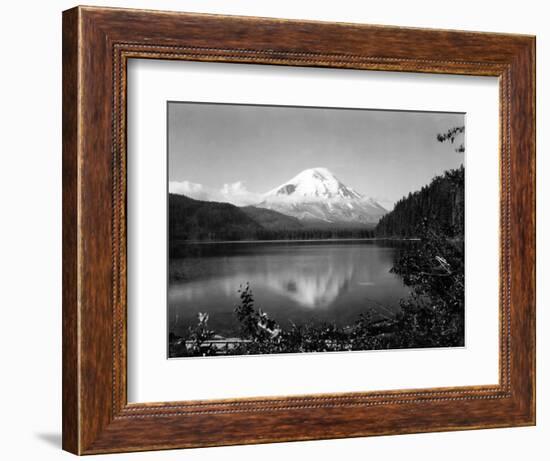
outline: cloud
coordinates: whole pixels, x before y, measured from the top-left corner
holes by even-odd
[[[224,184],[221,190],[222,195],[223,194],[232,195],[238,195],[247,194],[249,193],[244,184],[242,181],[238,181],[234,183],[228,183]]]
[[[241,180],[236,182],[227,184],[224,184],[220,191],[222,196],[226,198],[228,202],[241,206],[246,205],[257,203],[261,200],[261,195],[249,191]]]
[[[169,181],[169,192],[174,194],[185,195],[192,198],[199,200],[213,200],[212,195],[212,191],[209,190],[202,185],[188,181],[177,182],[175,181]]]
[[[169,181],[169,192],[176,194],[185,195],[194,199],[199,200],[223,202],[227,202],[239,206],[251,205],[261,201],[261,194],[250,192],[242,181],[238,181],[233,183],[227,183],[219,190],[207,187],[201,184],[185,181],[178,182],[174,181]]]

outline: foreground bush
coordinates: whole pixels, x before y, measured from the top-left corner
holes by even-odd
[[[428,226],[425,222],[421,229],[421,244],[409,251],[395,263],[392,272],[402,276],[405,284],[411,288],[411,295],[401,301],[401,310],[396,319],[395,347],[455,347],[464,345],[464,238],[449,239],[433,225]]]

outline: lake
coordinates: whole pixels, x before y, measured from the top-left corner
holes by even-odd
[[[240,242],[185,244],[186,257],[170,260],[170,279],[168,293],[169,317],[169,330],[179,335],[184,334],[189,326],[197,323],[197,313],[209,312],[209,326],[218,333],[229,337],[238,331],[234,308],[239,302],[239,286],[248,282],[253,292],[256,308],[260,308],[284,327],[288,327],[292,322],[298,324],[325,321],[344,326],[352,324],[362,312],[369,311],[380,317],[390,317],[399,311],[399,300],[410,293],[400,277],[390,272],[393,263],[404,247],[415,243],[383,240],[348,240],[344,241],[310,241]]]

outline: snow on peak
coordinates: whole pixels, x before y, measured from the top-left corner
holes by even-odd
[[[350,187],[346,186],[327,168],[318,167],[304,170],[290,180],[263,195],[263,200],[255,206],[271,209],[302,220],[329,223],[335,223],[372,224],[377,222],[387,211],[374,200],[363,196]]]
[[[346,186],[331,172],[326,168],[318,167],[304,170],[287,182],[275,188],[264,195],[265,199],[291,197],[295,199],[305,200],[350,199],[358,199],[362,198],[361,194]]]

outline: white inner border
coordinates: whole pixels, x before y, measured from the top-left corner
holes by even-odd
[[[498,304],[499,252],[499,95],[498,78],[274,66],[129,59],[128,68],[128,402],[150,402],[365,391],[470,385],[498,384],[499,319]],[[168,360],[166,354],[167,223],[166,126],[167,101],[185,101],[393,109],[465,112],[467,137],[466,174],[466,347],[462,348],[211,358]]]

